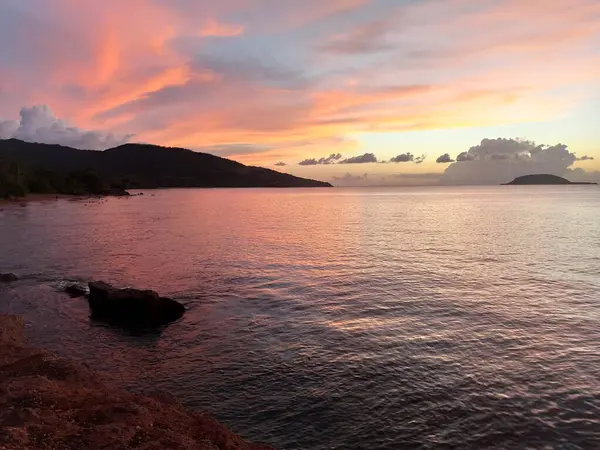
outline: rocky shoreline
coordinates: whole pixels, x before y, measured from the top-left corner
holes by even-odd
[[[274,450],[269,445],[248,443],[208,415],[186,410],[175,397],[164,393],[134,394],[124,390],[95,372],[84,364],[60,357],[48,351],[27,346],[24,336],[24,322],[22,317],[0,314],[0,448],[8,450],[25,449],[78,449],[133,449],[156,450],[160,449],[229,450]]]
[[[58,200],[81,201],[85,202],[96,201],[111,197],[133,197],[141,195],[139,194],[131,194],[127,191],[115,191],[114,193],[96,194],[83,194],[79,195],[73,194],[41,193],[30,193],[23,197],[9,198],[0,198],[0,207],[5,206],[25,206],[31,203],[37,203],[54,201]]]

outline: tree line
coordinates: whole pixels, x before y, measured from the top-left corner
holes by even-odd
[[[115,194],[117,190],[123,191],[123,186],[108,183],[104,180],[92,169],[78,170],[63,173],[45,169],[30,168],[18,162],[0,159],[0,198],[18,198],[23,197],[30,193],[49,193],[79,195],[96,195]]]

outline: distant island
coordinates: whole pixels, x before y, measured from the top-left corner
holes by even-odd
[[[80,150],[64,146],[25,142],[17,139],[0,140],[0,197],[21,197],[29,193],[93,194],[100,195],[122,192],[126,189],[170,188],[179,187],[222,188],[277,187],[331,187],[330,183],[302,178],[265,168],[249,166],[227,159],[182,148],[172,148],[143,144],[128,144],[102,151]]]
[[[594,185],[598,183],[580,182],[572,182],[566,179],[559,176],[548,174],[533,174],[517,177],[512,181],[508,183],[504,183],[503,185]]]

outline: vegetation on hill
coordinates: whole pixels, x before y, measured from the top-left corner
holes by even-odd
[[[100,190],[115,188],[122,189],[176,187],[331,187],[329,183],[306,179],[264,168],[248,166],[212,155],[179,148],[171,148],[140,144],[128,144],[103,151],[90,151],[55,145],[30,143],[14,139],[0,140],[0,158],[9,168],[0,173],[0,186],[4,186],[5,191],[18,192],[17,185],[29,192],[96,193]]]
[[[87,169],[62,172],[38,168],[34,169],[22,163],[9,160],[0,160],[0,198],[16,198],[23,197],[30,193],[50,193],[80,195],[96,195],[117,194],[124,193],[122,186],[114,184],[110,185],[91,169]]]

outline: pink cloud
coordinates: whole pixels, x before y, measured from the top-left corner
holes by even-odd
[[[144,0],[89,2],[66,0],[21,2],[9,0],[0,9],[0,40],[13,43],[0,67],[0,117],[14,118],[22,105],[47,104],[60,116],[83,128],[104,129],[121,134],[134,133],[142,140],[197,148],[201,146],[251,144],[266,157],[281,155],[284,159],[310,150],[295,144],[303,139],[312,143],[311,155],[330,154],[325,144],[359,132],[382,132],[435,129],[462,126],[482,126],[549,119],[577,107],[578,98],[571,92],[563,96],[559,90],[600,80],[600,52],[596,49],[600,26],[600,3],[589,0],[519,1],[515,0],[489,1],[408,2],[384,9],[376,1],[356,0],[277,2],[265,0]],[[241,156],[258,163],[260,157],[253,153]]]
[[[375,0],[305,0],[301,2],[262,0],[155,0],[159,4],[163,6],[167,5],[170,9],[185,17],[201,17],[205,16],[222,17],[237,15],[245,18],[252,23],[254,31],[266,31],[283,30],[300,27],[309,23],[326,18],[333,15],[351,11],[373,2]]]
[[[201,29],[199,35],[202,37],[225,37],[238,36],[244,32],[245,27],[241,25],[229,24],[221,23],[213,19],[207,22]]]

